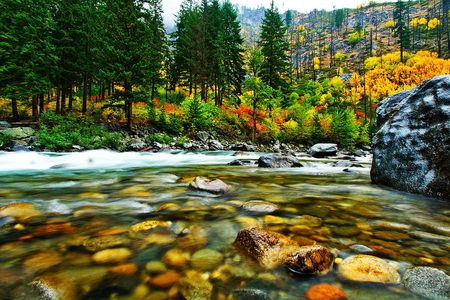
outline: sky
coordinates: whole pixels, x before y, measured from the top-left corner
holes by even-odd
[[[362,3],[368,4],[370,0],[274,0],[274,5],[279,9],[280,13],[284,13],[287,9],[295,10],[300,12],[307,13],[316,8],[320,10],[323,9],[330,11],[335,7],[336,9],[343,8],[355,8]],[[166,26],[171,27],[173,26],[174,15],[178,13],[182,0],[162,0],[164,15]],[[267,8],[270,7],[271,0],[247,0],[243,1],[235,0],[230,0],[231,3],[253,8],[257,8],[263,6]],[[376,0],[376,2],[387,2],[382,0]]]

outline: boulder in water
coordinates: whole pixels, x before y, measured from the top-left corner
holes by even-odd
[[[441,75],[425,81],[415,88],[395,94],[385,99],[378,105],[377,112],[376,133],[373,139],[373,162],[371,172],[372,182],[408,192],[421,194],[426,196],[446,198],[450,193],[450,75]]]
[[[265,155],[258,158],[258,166],[260,167],[273,168],[283,168],[298,167],[302,167],[304,166],[300,163],[298,161],[295,157],[291,156],[271,155]]]
[[[328,156],[334,156],[336,155],[338,150],[337,145],[338,144],[326,143],[318,143],[313,146],[308,150],[308,154],[309,154],[316,158],[324,158]]]
[[[205,191],[214,194],[224,194],[228,192],[233,188],[228,184],[219,179],[213,180],[207,178],[201,177],[197,177],[190,183],[189,187],[196,190]]]

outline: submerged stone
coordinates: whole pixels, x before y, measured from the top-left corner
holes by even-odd
[[[230,191],[231,191],[232,187],[228,184],[219,179],[213,180],[207,178],[201,177],[197,177],[190,183],[189,187],[196,190],[205,191],[214,194],[224,194]]]
[[[185,277],[180,279],[178,283],[178,287],[181,295],[187,300],[200,300],[211,299],[212,292],[213,288],[212,284],[210,282],[199,277],[193,278]]]
[[[307,291],[306,296],[308,300],[334,300],[347,299],[347,295],[342,291],[338,288],[328,284],[319,284],[312,287]]]
[[[311,246],[304,246],[294,251],[287,253],[282,259],[282,263],[287,267],[294,272],[304,274],[324,275],[328,273],[332,267],[334,260],[334,256],[329,249],[323,246],[319,245],[313,245]]]
[[[62,299],[67,300],[74,300],[81,299],[82,295],[81,290],[75,283],[68,279],[64,277],[57,274],[47,274],[32,280],[30,284],[33,289],[37,290],[43,299],[50,300],[58,300]]]
[[[211,249],[201,249],[193,254],[190,261],[192,267],[196,269],[203,270],[211,270],[218,266],[221,262],[223,258],[223,256],[221,253]]]
[[[4,206],[0,208],[0,217],[4,217],[8,216],[16,218],[18,220],[23,220],[39,215],[39,211],[37,209],[34,204],[30,203],[23,202],[21,203],[12,203]]]
[[[365,255],[361,254],[348,257],[340,263],[338,273],[341,278],[349,280],[365,282],[369,282],[391,284],[396,284],[400,283],[401,277],[395,268],[385,261],[375,256]]]
[[[406,288],[413,292],[432,300],[446,300],[450,299],[450,276],[438,269],[429,267],[414,267],[407,270],[404,275],[403,282]]]
[[[241,206],[241,207],[246,213],[256,215],[265,215],[273,213],[279,210],[279,207],[276,205],[267,201],[259,200],[252,200],[245,203]]]

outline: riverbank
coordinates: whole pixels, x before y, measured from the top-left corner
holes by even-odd
[[[156,131],[154,128],[143,126],[135,127],[132,133],[127,131],[119,125],[114,123],[105,123],[97,125],[107,132],[116,136],[116,140],[108,146],[101,145],[97,148],[93,147],[93,143],[86,146],[80,145],[76,143],[68,145],[63,149],[48,148],[40,144],[37,138],[38,129],[36,125],[17,127],[13,127],[6,122],[0,122],[0,150],[15,152],[20,151],[55,152],[76,152],[97,149],[101,149],[116,150],[122,152],[130,151],[141,152],[161,152],[174,150],[187,151],[234,151],[257,152],[277,153],[285,155],[298,156],[305,156],[312,147],[305,145],[282,143],[276,139],[269,144],[252,143],[251,141],[237,141],[223,136],[216,132],[212,132],[200,131],[190,134],[190,137],[184,136],[170,136],[165,133]],[[351,150],[339,149],[335,155],[354,156],[359,157],[369,155],[371,150],[369,146],[364,146],[359,149],[353,149]]]

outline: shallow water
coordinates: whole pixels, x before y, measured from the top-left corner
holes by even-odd
[[[410,266],[429,265],[449,272],[450,206],[446,201],[398,192],[370,184],[370,158],[360,158],[358,162],[364,167],[352,167],[348,173],[341,167],[332,167],[333,159],[313,160],[305,157],[305,167],[288,169],[264,169],[253,166],[227,166],[234,159],[258,159],[258,154],[235,157],[229,152],[118,153],[104,150],[76,153],[0,153],[0,207],[12,203],[32,203],[38,212],[26,219],[6,216],[0,218],[0,299],[32,299],[39,296],[33,283],[42,278],[57,276],[52,282],[57,293],[66,291],[62,299],[183,299],[183,289],[176,283],[185,278],[199,278],[214,287],[210,299],[302,299],[309,288],[319,283],[328,283],[341,289],[351,299],[425,299],[405,291],[402,285],[369,284],[342,280],[337,275],[337,264],[328,275],[318,277],[293,274],[283,267],[265,271],[238,254],[232,245],[238,231],[246,227],[259,226],[289,236],[301,244],[319,243],[331,249],[341,258],[370,249],[369,254],[385,259],[395,265],[401,275]],[[219,179],[233,186],[233,191],[221,196],[191,190],[188,183],[196,176]],[[256,214],[243,210],[240,205],[251,200],[264,200],[278,206],[279,210],[269,215]],[[210,249],[222,254],[216,266],[200,267],[193,259],[199,249]],[[125,248],[129,256],[115,261],[97,261],[95,255],[103,250]],[[314,217],[302,233],[293,233],[291,229],[299,218],[306,215]],[[154,228],[142,230],[132,226],[149,220],[162,221]],[[397,232],[403,234],[402,239],[394,238]]]

